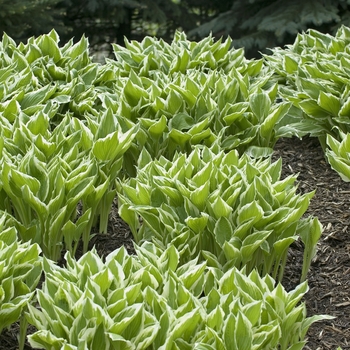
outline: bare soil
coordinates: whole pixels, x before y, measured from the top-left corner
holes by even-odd
[[[324,230],[318,245],[318,251],[308,275],[309,291],[306,295],[305,300],[309,316],[316,314],[327,314],[337,317],[333,320],[318,322],[312,325],[308,333],[308,342],[304,349],[309,350],[335,350],[340,346],[343,350],[350,349],[350,208],[350,184],[343,181],[328,165],[317,139],[312,138],[298,139],[280,139],[275,147],[274,159],[281,156],[283,160],[283,172],[282,177],[292,174],[299,173],[298,182],[300,193],[309,192],[316,189],[316,193],[308,210],[307,215],[317,216],[323,225]],[[95,246],[100,254],[104,256],[124,244],[129,252],[133,254],[133,244],[130,232],[126,224],[119,217],[115,206],[111,212],[108,233],[104,235],[98,234],[91,240],[90,247]],[[283,283],[287,290],[294,288],[299,282],[301,271],[303,249],[300,243],[296,243],[291,247]],[[0,350],[11,350],[18,349],[17,335],[19,326],[15,324],[0,335]],[[27,343],[25,350],[32,349]],[[29,332],[34,331],[30,327]]]

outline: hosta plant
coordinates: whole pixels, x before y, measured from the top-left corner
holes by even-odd
[[[234,268],[225,273],[215,268],[207,268],[205,263],[198,264],[195,259],[184,265],[179,265],[179,254],[173,245],[165,250],[158,249],[150,242],[136,248],[137,256],[130,256],[123,247],[108,255],[104,261],[92,250],[76,261],[67,253],[66,258],[66,268],[59,267],[48,260],[43,261],[46,278],[42,290],[38,290],[37,296],[40,310],[31,305],[27,315],[28,321],[36,327],[37,331],[28,337],[32,347],[46,349],[153,349],[157,350],[174,349],[257,349],[302,349],[307,330],[313,322],[328,317],[322,316],[306,317],[305,306],[299,302],[307,290],[306,282],[288,293],[269,276],[261,278],[255,270],[249,275]]]
[[[43,110],[49,104],[51,109],[58,113],[53,113],[51,124],[55,125],[59,122],[66,111],[70,110],[81,117],[87,112],[93,112],[99,102],[96,89],[91,88],[101,76],[98,72],[100,67],[97,63],[93,63],[88,51],[88,40],[84,37],[73,45],[73,39],[60,48],[58,34],[53,30],[48,34],[42,35],[36,38],[30,38],[27,43],[17,44],[5,34],[0,42],[0,76],[1,86],[0,93],[1,99],[0,110],[9,121],[13,121],[20,110],[26,115],[30,116],[37,111]]]
[[[151,161],[149,155],[144,150],[139,160],[137,176],[126,181],[121,181],[119,187],[119,214],[129,224],[136,242],[153,241],[158,247],[165,248],[172,244],[180,251],[182,263],[199,255],[210,264],[226,271],[233,266],[241,268],[245,265],[248,273],[256,267],[262,274],[271,273],[275,278],[282,279],[289,246],[300,237],[305,246],[305,256],[302,280],[304,280],[321,233],[321,225],[316,218],[302,218],[314,193],[296,194],[296,175],[281,179],[281,159],[272,163],[270,158],[256,160],[245,154],[241,157],[235,149],[227,153],[217,148],[197,147],[188,155],[177,153],[171,162],[162,156],[159,160]]]
[[[37,244],[31,244],[30,242],[22,243],[18,241],[16,229],[14,227],[11,219],[6,213],[0,212],[0,333],[5,328],[16,322],[21,320],[20,335],[20,348],[23,348],[26,331],[26,321],[22,317],[23,312],[31,301],[42,273],[42,260],[40,256],[41,251]]]
[[[2,55],[0,80],[2,84],[0,110],[11,124],[18,119],[25,122],[41,113],[48,115],[48,126],[53,129],[60,124],[67,114],[77,118],[88,128],[96,129],[107,110],[117,115],[123,132],[128,132],[136,123],[141,126],[134,143],[125,155],[127,174],[135,174],[134,168],[140,152],[144,146],[155,157],[163,155],[170,159],[176,151],[189,152],[194,144],[204,144],[209,146],[218,138],[225,149],[238,148],[241,153],[251,146],[272,147],[276,141],[276,124],[288,111],[291,104],[284,102],[276,103],[277,85],[270,81],[272,73],[264,67],[262,61],[246,60],[242,51],[230,47],[230,40],[214,42],[210,37],[198,43],[188,41],[183,33],[177,32],[172,45],[147,37],[141,44],[129,43],[126,48],[116,48],[116,60],[110,60],[103,66],[92,62],[88,54],[88,41],[84,37],[74,45],[72,41],[60,48],[58,34],[53,31],[48,34],[35,38],[30,38],[26,44],[16,45],[12,39],[4,35],[0,47]],[[129,54],[139,63],[125,70],[124,60],[130,62]],[[173,62],[177,56],[179,63],[169,70],[166,61]],[[165,51],[171,56],[166,58]],[[139,62],[140,55],[145,57]],[[153,54],[151,49],[158,49]]]
[[[103,106],[107,106],[124,118],[125,126],[129,122],[141,124],[134,147],[127,152],[128,159],[134,161],[128,172],[133,175],[132,170],[143,147],[154,157],[164,156],[171,159],[175,151],[190,152],[193,145],[202,144],[209,146],[219,139],[223,148],[230,149],[237,148],[241,153],[251,146],[273,147],[276,141],[276,125],[290,109],[290,103],[276,100],[277,86],[271,79],[272,72],[264,67],[261,60],[257,61],[244,59],[243,52],[230,47],[228,38],[224,44],[209,37],[198,43],[189,41],[183,33],[177,32],[171,45],[157,39],[147,37],[141,42],[126,42],[126,47],[114,46],[116,59],[107,61],[105,69],[114,73],[114,80],[103,80],[100,84],[106,88],[101,97]]]
[[[109,211],[115,194],[115,180],[122,168],[123,155],[130,145],[136,134],[135,127],[124,133],[120,129],[113,114],[106,111],[100,118],[100,124],[97,126],[90,121],[90,129],[78,119],[67,114],[52,132],[49,128],[49,115],[38,111],[30,118],[21,120],[20,115],[12,124],[0,116],[0,133],[2,137],[0,144],[0,209],[6,210],[14,215],[21,238],[39,243],[45,256],[58,261],[63,247],[74,253],[81,236],[83,240],[83,250],[87,250],[91,228],[99,219],[101,233],[106,231]],[[82,205],[81,215],[77,219],[77,209]]]
[[[176,151],[189,153],[194,145],[201,144],[209,146],[218,141],[225,150],[236,149],[241,153],[252,146],[267,147],[273,147],[277,140],[275,127],[289,110],[291,104],[284,102],[276,103],[277,85],[268,83],[268,74],[253,83],[247,74],[243,76],[235,70],[227,74],[220,71],[203,72],[199,70],[191,70],[186,74],[178,73],[170,76],[158,71],[153,78],[139,77],[133,72],[126,78],[122,77],[114,83],[113,93],[108,91],[103,96],[103,104],[122,117],[122,122],[127,128],[128,123],[140,123],[140,130],[135,139],[135,145],[126,153],[134,166],[141,151],[144,147],[154,157],[164,156],[171,160]]]
[[[244,49],[232,49],[232,41],[230,37],[224,41],[221,39],[215,41],[211,35],[198,42],[188,40],[184,32],[176,31],[172,42],[168,43],[161,39],[153,37],[145,37],[141,42],[125,40],[125,47],[117,44],[112,44],[115,56],[115,60],[108,60],[108,62],[116,66],[123,76],[128,76],[133,70],[138,76],[149,77],[159,71],[169,75],[175,74],[179,72],[186,74],[187,71],[194,69],[203,71],[218,70],[227,73],[232,70],[237,70],[241,73],[249,72],[252,75],[256,75],[261,71],[256,67],[261,67],[262,61],[247,60],[244,56]]]
[[[272,49],[273,54],[265,56],[266,62],[275,73],[279,83],[281,96],[293,103],[294,106],[287,118],[283,122],[282,131],[299,136],[307,134],[318,137],[324,150],[326,146],[326,137],[328,133],[339,140],[340,132],[349,132],[350,128],[348,115],[350,110],[350,91],[349,87],[350,77],[350,53],[348,48],[350,41],[350,31],[349,27],[341,26],[334,37],[314,30],[310,30],[297,36],[295,42],[284,49],[276,48]]]

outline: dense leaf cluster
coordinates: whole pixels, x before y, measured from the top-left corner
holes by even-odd
[[[281,179],[281,161],[271,162],[271,151],[278,138],[285,136],[319,136],[331,164],[345,179],[349,179],[349,140],[347,132],[348,74],[347,64],[349,29],[343,26],[334,37],[313,30],[299,35],[294,45],[284,49],[276,48],[273,55],[260,60],[245,59],[243,50],[231,49],[231,39],[215,41],[211,36],[197,42],[188,40],[183,33],[177,32],[171,44],[149,37],[141,41],[126,41],[126,46],[113,45],[115,59],[108,59],[104,65],[91,61],[87,38],[60,46],[57,31],[18,44],[5,33],[0,44],[0,207],[1,213],[0,254],[0,300],[1,330],[22,316],[21,347],[27,321],[38,329],[30,338],[31,346],[48,349],[196,349],[303,349],[307,328],[314,322],[327,316],[306,317],[305,305],[299,302],[307,290],[306,276],[323,229],[317,219],[303,216],[314,193],[297,194],[296,175]],[[105,233],[112,201],[118,197],[120,214],[129,225],[135,239],[136,256],[129,256],[123,247],[102,260],[95,251],[87,251],[92,226]],[[304,246],[304,261],[300,286],[287,293],[281,284],[289,246],[299,238]],[[78,261],[73,256],[81,239],[85,253]],[[59,267],[56,263],[64,249],[66,265]],[[41,289],[35,289],[42,271],[46,275]]]
[[[87,349],[91,350],[106,349],[152,349],[156,350],[177,349],[240,349],[244,350],[259,349],[275,349],[288,350],[293,343],[293,349],[301,349],[305,343],[303,339],[310,325],[322,317],[318,316],[307,318],[304,304],[297,305],[307,290],[306,282],[288,293],[267,274],[263,279],[255,270],[248,275],[245,270],[231,269],[225,273],[218,268],[207,268],[205,264],[199,264],[195,258],[184,265],[179,264],[179,254],[174,246],[165,249],[159,249],[149,242],[136,248],[137,256],[129,256],[124,247],[108,255],[105,262],[94,251],[90,251],[77,261],[67,254],[65,268],[60,268],[50,261],[44,261],[45,283],[37,295],[41,311],[30,304],[28,318],[29,322],[37,327],[38,331],[29,337],[31,345],[36,348],[53,349]]]
[[[289,114],[284,120],[280,129],[300,137],[307,134],[318,138],[332,167],[337,171],[344,180],[349,181],[350,177],[349,147],[349,140],[350,124],[349,120],[350,104],[350,53],[349,49],[350,37],[349,27],[341,26],[334,36],[313,30],[298,35],[294,43],[286,48],[275,48],[272,55],[265,57],[266,62],[275,72],[274,76],[279,83],[281,96],[293,104]]]
[[[237,150],[226,153],[212,149],[195,147],[188,157],[183,154],[176,154],[171,161],[161,157],[158,161],[149,162],[149,154],[141,153],[137,176],[122,184],[119,196],[121,217],[128,223],[137,242],[150,240],[163,250],[171,244],[178,249],[183,263],[197,256],[225,272],[233,266],[240,268],[245,266],[247,273],[256,268],[262,275],[269,274],[282,281],[289,246],[300,236],[305,246],[305,255],[311,259],[305,259],[302,280],[306,279],[306,274],[318,240],[321,234],[321,227],[317,219],[301,219],[307,208],[314,193],[296,195],[295,176],[280,180],[281,162],[272,163],[268,160],[254,160],[246,154],[239,158]],[[143,219],[140,225],[139,216]]]

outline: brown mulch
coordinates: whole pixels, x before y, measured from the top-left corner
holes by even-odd
[[[313,262],[308,276],[309,290],[305,298],[309,316],[316,314],[327,314],[337,317],[333,320],[317,322],[308,331],[308,342],[304,349],[309,350],[336,350],[339,345],[343,350],[350,349],[350,209],[350,184],[343,181],[330,167],[325,160],[323,152],[317,139],[307,138],[301,140],[295,138],[281,140],[276,144],[274,159],[281,156],[283,160],[283,172],[282,177],[299,172],[298,183],[301,194],[316,189],[316,193],[306,214],[318,217],[324,228],[322,236],[319,242],[317,255]],[[127,226],[119,219],[115,207],[110,216],[109,231],[106,235],[96,235],[91,242],[91,246],[95,245],[99,253],[104,256],[124,244],[130,253],[134,252],[131,236]],[[287,290],[295,287],[299,282],[302,258],[302,247],[298,243],[293,245],[290,251],[283,284]],[[0,350],[13,350],[18,348],[16,337],[19,325],[13,325],[9,330],[5,330],[0,336]],[[26,350],[32,349],[26,346]]]
[[[350,221],[350,183],[343,182],[336,172],[332,170],[326,161],[321,147],[316,138],[306,138],[301,140],[293,139],[279,140],[275,148],[275,155],[283,159],[283,177],[292,174],[299,173],[298,180],[300,192],[309,192],[316,189],[316,193],[310,204],[307,215],[317,216],[323,226],[323,233],[318,244],[318,250],[308,275],[309,291],[305,298],[309,316],[317,314],[327,314],[337,317],[333,320],[317,322],[312,325],[308,333],[308,342],[305,349],[320,350],[336,349],[340,347],[344,349],[350,349],[350,235],[349,231]],[[292,247],[285,275],[284,285],[293,287],[297,284],[301,269],[302,251],[296,246]]]

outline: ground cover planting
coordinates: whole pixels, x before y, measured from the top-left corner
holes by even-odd
[[[55,31],[18,45],[5,34],[0,43],[0,200],[1,220],[0,314],[8,315],[0,330],[20,321],[19,347],[24,348],[27,324],[33,328],[26,343],[33,348],[52,349],[158,349],[303,349],[306,345],[308,328],[316,321],[332,319],[332,315],[309,315],[303,299],[308,290],[308,275],[312,259],[317,258],[317,247],[323,228],[317,217],[307,212],[315,192],[298,193],[296,173],[282,178],[283,158],[271,161],[276,141],[287,136],[318,136],[329,164],[345,180],[350,179],[346,122],[347,74],[325,74],[312,57],[324,54],[327,62],[345,57],[350,34],[343,26],[334,38],[312,31],[299,35],[293,47],[279,49],[260,60],[246,60],[243,50],[232,49],[230,39],[215,41],[211,36],[199,42],[191,42],[179,31],[171,44],[149,37],[140,42],[126,42],[125,48],[114,45],[115,59],[108,59],[105,64],[95,63],[89,55],[87,38],[61,46]],[[120,217],[128,224],[135,244],[133,255],[122,247],[102,256],[89,244],[94,232],[106,235],[113,202],[117,204]],[[302,246],[302,265],[296,284],[288,290],[283,284],[288,272],[288,254],[295,243]]]

